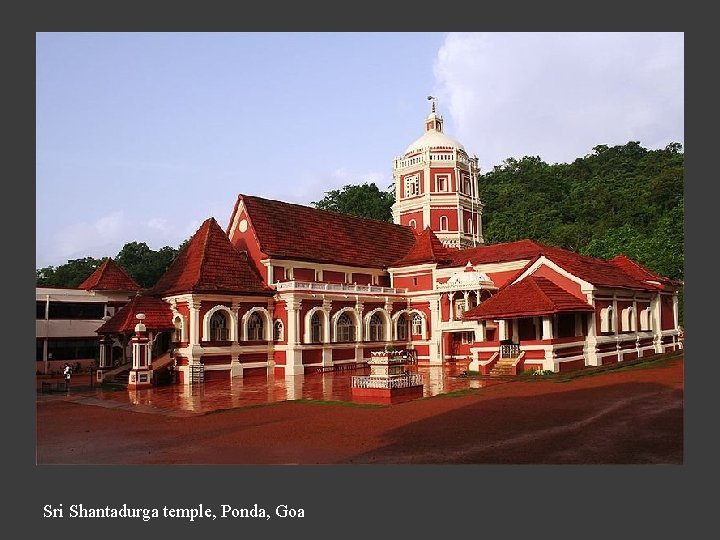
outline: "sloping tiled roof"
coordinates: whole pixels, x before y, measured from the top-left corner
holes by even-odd
[[[145,314],[145,318],[143,321],[148,331],[156,331],[173,329],[171,306],[159,298],[148,296],[142,296],[138,295],[116,312],[114,316],[97,329],[97,333],[102,335],[111,334],[133,333],[136,324],[139,322],[136,316],[139,312]]]
[[[626,273],[632,276],[639,281],[648,282],[655,282],[662,287],[667,286],[673,287],[682,285],[681,281],[657,275],[636,261],[624,255],[619,255],[609,260],[610,262],[621,268]]]
[[[273,294],[272,290],[265,286],[260,275],[248,260],[247,256],[236,249],[214,218],[207,218],[185,247],[154,286],[146,294],[158,296],[168,296],[172,294],[193,293],[228,293]]]
[[[611,261],[581,255],[567,250],[525,239],[521,241],[470,248],[451,253],[452,261],[445,266],[460,266],[469,260],[473,265],[512,261],[513,260],[528,260],[530,265],[542,255],[577,277],[594,285],[601,286],[647,290],[656,289],[652,285],[640,280],[622,266]]]
[[[271,258],[297,260],[379,268],[386,268],[404,257],[415,244],[415,234],[411,228],[382,221],[338,213],[254,196],[240,195],[236,207],[243,202],[255,231],[261,251]]]
[[[563,312],[585,311],[592,312],[594,308],[563,289],[545,277],[531,276],[521,281],[508,286],[502,289],[496,294],[476,307],[464,313],[464,319],[492,319],[537,316]]]
[[[451,266],[455,267],[464,266],[469,261],[474,266],[481,264],[495,263],[519,260],[526,260],[533,259],[538,256],[542,249],[541,245],[529,239],[526,239],[514,242],[480,246],[453,251],[449,252],[451,256],[451,261],[445,266]]]
[[[416,235],[415,242],[410,251],[400,260],[392,266],[404,266],[422,263],[435,262],[447,262],[451,260],[451,256],[448,251],[430,228],[428,227]]]
[[[137,291],[141,289],[140,285],[135,282],[112,258],[108,257],[95,271],[78,286],[79,289],[90,290],[123,291]]]

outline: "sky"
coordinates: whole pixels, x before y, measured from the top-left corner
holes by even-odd
[[[392,163],[423,131],[433,95],[446,132],[480,160],[481,175],[509,159],[536,155],[548,163],[566,163],[589,154],[596,145],[622,145],[635,140],[648,149],[659,149],[676,142],[684,145],[684,34],[680,33],[425,33],[414,32],[292,33],[42,33],[36,33],[36,268],[61,265],[75,258],[115,256],[127,242],[144,242],[151,248],[176,247],[193,235],[204,220],[212,216],[225,229],[239,193],[309,205],[344,185],[374,182],[383,190],[392,183]]]

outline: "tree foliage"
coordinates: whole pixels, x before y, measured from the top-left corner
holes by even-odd
[[[181,250],[166,246],[156,251],[149,248],[146,243],[131,242],[124,245],[114,258],[115,262],[133,278],[141,287],[146,288],[153,286],[162,275]],[[74,288],[79,285],[97,269],[105,258],[98,259],[87,257],[82,259],[69,260],[66,264],[56,267],[50,266],[36,270],[36,285],[50,287],[65,287]],[[187,241],[180,246],[185,245]]]
[[[664,149],[651,151],[644,148],[637,142],[632,141],[620,146],[596,145],[592,153],[571,163],[550,165],[535,157],[511,158],[480,177],[480,197],[485,205],[484,236],[487,243],[507,242],[528,238],[601,258],[609,258],[622,253],[632,258],[658,274],[681,280],[684,275],[684,156],[679,143],[672,143]]]
[[[346,185],[340,190],[333,190],[326,192],[325,197],[319,201],[311,202],[315,208],[391,222],[393,217],[391,208],[394,202],[394,191],[390,190],[386,191],[381,191],[375,183],[364,183],[357,185]]]

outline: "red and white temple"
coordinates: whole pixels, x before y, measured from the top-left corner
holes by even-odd
[[[227,379],[257,373],[292,377],[315,371],[360,365],[387,347],[412,351],[420,363],[438,364],[462,360],[481,373],[516,374],[529,369],[561,371],[622,361],[679,349],[678,292],[683,284],[655,274],[624,256],[604,261],[529,240],[484,246],[482,231],[483,206],[478,197],[478,166],[461,145],[445,135],[434,102],[423,133],[394,163],[396,202],[393,208],[394,224],[243,194],[239,195],[225,230],[211,217],[204,222],[157,284],[121,309],[97,331],[107,341],[121,335],[131,341],[139,313],[144,313],[142,337],[151,356],[135,369],[172,370],[172,380],[185,385],[200,380]]]

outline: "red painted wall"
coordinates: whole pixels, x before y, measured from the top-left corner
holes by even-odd
[[[513,270],[509,271],[497,272],[491,273],[487,273],[488,277],[492,280],[496,287],[500,287],[502,286],[511,279],[517,276],[520,270]]]
[[[414,212],[410,212],[400,215],[400,224],[402,225],[409,226],[409,222],[414,219],[416,222],[416,226],[414,230],[418,232],[424,230],[425,226],[423,222],[423,215],[422,211],[418,211]]]
[[[673,301],[672,297],[665,295],[661,295],[661,330],[669,330],[674,329],[674,318]]]
[[[322,349],[306,349],[302,351],[302,364],[318,363],[322,363]]]
[[[407,288],[410,290],[430,290],[433,286],[431,272],[421,274],[412,276],[396,275],[393,280],[395,287],[402,288]]]
[[[239,354],[239,363],[245,363],[266,362],[268,358],[267,353],[248,353],[244,354]]]
[[[455,209],[431,209],[430,214],[430,226],[433,231],[441,231],[440,226],[440,220],[442,216],[447,217],[447,227],[446,231],[453,232],[458,231],[457,212]]]
[[[352,273],[352,282],[361,285],[372,285],[372,277],[370,274],[356,273]]]
[[[256,236],[252,222],[248,217],[245,211],[242,211],[237,221],[238,223],[243,219],[247,219],[248,225],[247,231],[243,233],[238,230],[235,230],[231,243],[241,251],[247,251],[250,261],[255,267],[266,283],[267,279],[267,271],[261,261],[267,258],[267,255],[261,252],[257,241],[255,240]]]
[[[329,271],[323,271],[323,282],[332,283],[336,283],[340,284],[345,282],[345,272]]]
[[[285,273],[285,268],[281,266],[274,266],[273,269],[273,273],[274,281],[276,282],[281,281],[285,281],[286,280]]]
[[[344,349],[332,349],[332,361],[355,359],[355,351],[354,347]]]
[[[293,270],[293,276],[295,280],[300,281],[304,281],[311,282],[315,281],[315,273],[314,269],[298,267],[294,267]]]

